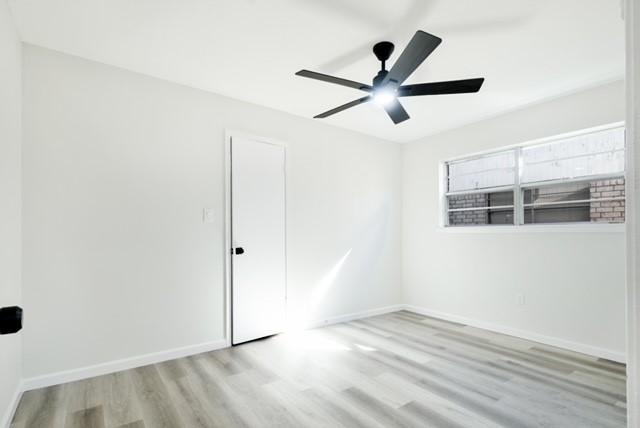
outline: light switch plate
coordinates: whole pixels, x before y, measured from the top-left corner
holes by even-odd
[[[214,209],[212,208],[204,208],[203,211],[203,222],[206,223],[213,223],[215,219],[214,213]]]

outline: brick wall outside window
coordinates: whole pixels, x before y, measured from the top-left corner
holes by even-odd
[[[475,210],[473,211],[458,211],[449,213],[449,225],[466,225],[481,224],[483,225],[488,223],[488,210]],[[449,197],[449,209],[453,209],[477,207],[486,207],[488,203],[488,198],[486,194],[480,193],[478,194],[474,194],[455,196]]]
[[[592,222],[621,223],[625,222],[625,200],[618,201],[609,201],[591,202],[590,207],[590,218]],[[624,179],[612,179],[595,181],[590,183],[590,195],[591,199],[620,197],[625,197],[625,183]]]

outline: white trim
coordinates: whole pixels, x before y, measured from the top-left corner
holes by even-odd
[[[419,314],[462,324],[528,340],[577,352],[596,357],[624,363],[626,359],[625,353],[581,343],[519,329],[508,327],[493,323],[451,314],[446,313],[412,305],[405,305],[404,309]]]
[[[515,189],[515,185],[504,185],[506,186],[491,187],[463,190],[448,192],[443,193],[446,196],[459,196],[476,194],[493,193],[510,191]]]
[[[233,136],[235,137],[254,140],[260,142],[266,143],[283,147],[288,149],[289,143],[279,140],[254,134],[243,131],[232,129],[225,129],[225,140],[229,142],[229,138]]]
[[[449,214],[450,213],[457,212],[476,211],[480,211],[487,210],[485,211],[498,210],[503,210],[511,208],[512,210],[514,207],[514,205],[502,205],[500,206],[486,206],[476,207],[460,208],[448,209]]]
[[[624,353],[544,335],[460,316],[445,313],[407,304],[396,304],[317,320],[307,323],[302,329],[310,329],[405,310],[440,319],[459,323],[533,341],[619,362],[625,362]],[[225,348],[230,346],[229,341],[225,339],[221,340],[138,356],[41,376],[23,380],[16,392],[10,413],[12,417],[21,395],[25,391],[84,379],[174,359]]]
[[[222,339],[216,341],[132,357],[50,374],[24,379],[16,394],[21,394],[21,392],[60,384],[89,378],[170,360],[231,347],[230,340]],[[310,329],[324,326],[403,310],[406,305],[398,304],[384,307],[371,309],[353,313],[335,316],[309,322],[302,326],[302,330]],[[19,403],[19,395],[14,404]]]
[[[17,386],[12,399],[3,417],[0,421],[0,427],[10,428],[11,423],[13,419],[24,390],[23,382],[21,380]]]
[[[441,226],[436,228],[436,231],[440,233],[468,234],[499,233],[510,233],[514,234],[525,233],[619,233],[625,233],[625,223],[620,223],[577,222],[575,223],[554,223],[540,224],[504,225],[456,226]]]
[[[438,226],[442,228],[449,226],[449,220],[448,211],[449,207],[448,200],[446,193],[448,189],[448,180],[447,176],[448,172],[448,169],[446,164],[441,161],[438,165],[438,170],[439,178],[438,182],[439,186],[438,190],[439,194],[440,209],[439,212]]]
[[[304,330],[317,328],[334,324],[342,323],[369,317],[395,312],[400,311],[405,309],[406,305],[402,304],[397,304],[384,307],[361,311],[353,313],[326,318],[307,322],[302,327],[296,330]]]
[[[556,201],[546,202],[542,202],[526,203],[522,205],[525,208],[533,208],[549,206],[567,205],[574,204],[578,204],[602,202],[623,201],[625,200],[625,197],[611,197],[607,198],[588,199],[576,200]]]
[[[522,148],[517,148],[515,151],[515,164],[513,200],[514,205],[513,212],[513,224],[516,226],[521,226],[524,222],[524,211],[523,207],[524,197],[524,193],[522,190],[522,169],[523,165]]]
[[[225,329],[225,338],[231,344],[231,255],[230,253],[232,244],[231,243],[231,144],[232,132],[226,129],[225,134],[224,158],[225,162],[224,167],[224,207],[225,219],[223,228],[224,244],[223,255],[224,253],[224,299],[225,305],[224,309]]]
[[[84,379],[152,364],[225,348],[229,346],[229,342],[225,339],[221,339],[215,341],[152,353],[116,360],[70,370],[53,373],[35,377],[29,378],[23,380],[23,391],[41,388]]]
[[[637,271],[639,262],[637,249],[638,233],[639,198],[637,193],[640,189],[640,183],[637,181],[640,177],[636,172],[640,158],[640,136],[639,132],[640,120],[640,91],[638,74],[640,73],[640,32],[637,28],[640,24],[640,8],[636,0],[623,0],[623,12],[625,21],[626,59],[626,79],[625,83],[626,105],[626,149],[627,189],[626,193],[628,200],[626,205],[627,231],[627,250],[626,303],[627,347],[628,357],[627,374],[628,378],[627,387],[627,422],[629,428],[640,428],[640,285],[638,281]]]

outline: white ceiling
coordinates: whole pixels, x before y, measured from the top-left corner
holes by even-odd
[[[265,106],[308,117],[362,96],[358,91],[294,76],[295,71],[305,68],[368,83],[380,67],[369,48],[377,41],[390,40],[396,44],[395,58],[418,28],[443,38],[443,43],[406,83],[478,77],[487,78],[479,94],[408,98],[402,101],[412,119],[396,126],[374,104],[362,105],[323,121],[401,143],[469,123],[538,101],[624,77],[624,35],[618,0],[605,0],[226,0],[9,0],[22,38],[27,42]]]

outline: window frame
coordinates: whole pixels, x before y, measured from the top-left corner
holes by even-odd
[[[478,152],[449,158],[439,162],[439,219],[438,230],[457,233],[530,232],[615,232],[624,233],[628,211],[628,204],[625,204],[625,221],[620,223],[578,222],[568,222],[529,224],[524,224],[524,214],[525,210],[524,197],[525,189],[556,184],[562,184],[597,180],[618,179],[623,178],[627,184],[626,161],[624,170],[620,173],[610,174],[602,174],[534,182],[521,184],[522,150],[527,147],[551,144],[564,139],[620,128],[624,129],[625,123],[622,121],[580,130]],[[489,156],[510,150],[515,151],[514,184],[510,185],[466,191],[460,191],[448,192],[448,164],[453,162]],[[461,226],[449,226],[448,196],[478,193],[489,193],[513,190],[514,196],[513,208],[514,212],[514,224],[494,224]],[[492,209],[496,207],[482,207],[475,210]],[[625,159],[627,154],[625,140]]]

